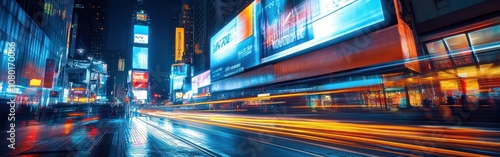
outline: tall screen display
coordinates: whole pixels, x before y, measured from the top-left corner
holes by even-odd
[[[134,25],[134,43],[139,44],[148,44],[148,26],[138,25]]]
[[[148,48],[142,47],[133,47],[133,69],[148,69]]]
[[[257,39],[256,35],[258,34],[255,26],[256,20],[255,16],[257,15],[255,11],[256,4],[254,2],[246,8],[210,39],[210,58],[211,74],[212,80],[218,79],[232,75],[241,72],[246,69],[259,64],[259,48],[257,45]]]
[[[144,71],[133,71],[132,74],[131,79],[132,77],[132,87],[135,89],[147,89],[148,87],[148,72]]]
[[[348,34],[371,25],[384,21],[384,12],[382,7],[381,0],[287,0],[261,0],[262,6],[262,18],[260,22],[263,49],[261,62],[263,63],[278,59],[313,47],[319,44],[331,41]]]

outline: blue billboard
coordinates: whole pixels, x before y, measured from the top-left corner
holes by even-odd
[[[210,39],[210,53],[211,79],[214,80],[233,75],[242,71],[248,68],[259,64],[259,48],[256,35],[258,35],[257,27],[255,27],[256,19],[256,8],[255,2],[247,7],[216,34]]]
[[[347,40],[351,35],[359,32],[364,33],[361,29],[380,24],[386,21],[383,4],[387,1],[377,0],[266,0],[256,0],[233,19],[210,39],[210,69],[211,81],[216,81],[222,78],[234,75],[257,65],[278,60],[288,56],[294,56],[300,53],[306,53],[312,50]]]
[[[148,48],[142,47],[133,47],[133,67],[131,68],[136,69],[148,69]]]
[[[298,0],[294,1],[288,0],[261,0],[262,6],[267,6],[262,8],[262,19],[260,25],[262,41],[262,57],[261,62],[264,63],[278,59],[316,46],[323,43],[331,41],[343,36],[361,29],[384,21],[385,19],[381,0],[309,0]]]
[[[134,25],[134,43],[139,44],[148,44],[148,26],[138,25]]]

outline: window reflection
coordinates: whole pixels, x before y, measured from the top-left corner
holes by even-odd
[[[500,25],[496,25],[498,26],[495,26],[476,31],[469,33],[469,37],[471,41],[472,47],[473,50],[477,53],[499,49],[500,47]]]
[[[443,40],[447,43],[446,44],[452,55],[453,56],[466,55],[470,53],[471,52],[469,47],[470,47],[468,42],[467,40],[467,36],[464,34],[461,34],[446,38]]]

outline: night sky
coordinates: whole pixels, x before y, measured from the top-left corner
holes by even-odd
[[[149,59],[150,77],[161,78],[169,77],[168,76],[170,72],[170,67],[174,60],[173,56],[174,38],[175,40],[174,34],[178,21],[173,21],[173,16],[178,16],[180,8],[180,0],[145,0],[145,8],[149,15],[150,20],[149,37]],[[108,0],[108,10],[107,25],[108,27],[106,49],[111,50],[129,50],[130,45],[127,44],[128,38],[132,38],[126,29],[130,27],[131,17],[131,13],[127,12],[134,6],[131,6],[130,0],[126,2],[123,0]],[[165,82],[159,81],[158,83],[164,84]],[[150,86],[154,86],[152,81]],[[168,93],[168,89],[167,91],[161,93]]]

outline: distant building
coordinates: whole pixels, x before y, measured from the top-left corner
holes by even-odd
[[[78,16],[78,29],[76,49],[77,49],[76,53],[85,58],[86,53],[91,54],[94,58],[101,59],[103,58],[104,38],[106,15],[106,1],[98,0],[75,0],[75,11]]]

